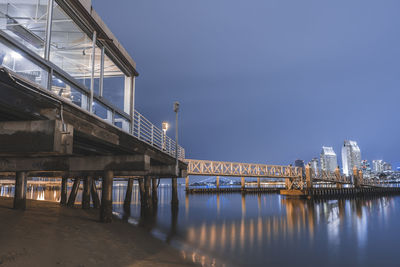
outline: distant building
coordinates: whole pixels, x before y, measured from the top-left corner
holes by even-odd
[[[310,162],[309,165],[310,163],[310,167],[312,170],[313,175],[316,176],[318,175],[318,160],[317,158],[313,158]]]
[[[371,167],[370,163],[366,160],[362,160],[361,163],[361,169],[363,173],[364,177],[364,178],[368,178],[371,177],[372,170]]]
[[[357,142],[349,140],[345,140],[342,149],[342,157],[343,173],[347,176],[352,175],[353,170],[354,166],[358,168],[359,170],[361,167],[361,153],[360,149],[357,144]]]
[[[332,147],[327,147],[323,146],[322,149],[320,156],[320,160],[321,168],[322,171],[333,172],[334,172],[337,166],[338,166],[337,161],[337,157]]]
[[[305,167],[304,160],[298,159],[296,160],[295,161],[295,167],[301,167],[302,169],[302,173],[304,177],[305,175]]]
[[[372,161],[373,171],[375,173],[379,173],[383,172],[383,164],[384,166],[383,160],[374,160]]]
[[[295,161],[295,167],[300,167],[304,168],[305,167],[304,162],[304,160],[298,159],[296,160]]]
[[[390,163],[384,162],[383,167],[383,171],[391,171],[392,169],[392,165]]]

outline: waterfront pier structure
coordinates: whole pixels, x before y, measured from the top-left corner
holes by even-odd
[[[112,186],[114,177],[129,178],[128,188],[132,186],[132,179],[137,179],[146,194],[141,194],[148,204],[151,179],[185,177],[187,165],[184,161],[184,150],[163,132],[135,109],[135,79],[138,75],[134,61],[93,9],[90,0],[55,0],[33,1],[8,0],[0,2],[0,173],[2,177],[15,177],[15,194],[14,209],[25,209],[27,177],[62,177],[61,205],[73,206],[81,181],[83,181],[83,208],[89,208],[91,196],[94,206],[100,206],[100,221],[107,222],[111,221]],[[102,181],[101,203],[94,183],[97,179]],[[74,183],[68,199],[66,190],[68,179],[72,179]],[[127,204],[132,190],[127,190]],[[173,202],[177,202],[177,196],[173,195]]]
[[[248,192],[252,193],[267,192],[278,192],[282,195],[300,197],[349,196],[392,193],[400,193],[400,188],[384,182],[377,178],[371,178],[365,179],[361,170],[354,167],[352,176],[348,176],[341,174],[338,166],[333,173],[328,170],[315,173],[309,164],[306,165],[304,170],[300,167],[290,165],[286,166],[232,162],[212,161],[205,160],[185,159],[185,161],[188,165],[186,181],[186,190],[188,193],[205,192]],[[208,188],[198,189],[189,187],[189,175],[200,176],[216,176],[216,184],[215,188]],[[241,178],[240,188],[220,188],[220,176],[233,177]],[[268,179],[279,179],[284,180],[284,188],[261,187],[261,178]],[[246,177],[253,178],[257,178],[256,187],[246,187]]]

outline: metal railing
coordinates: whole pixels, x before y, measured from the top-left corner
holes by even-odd
[[[152,146],[174,157],[175,157],[176,153],[176,142],[166,135],[162,130],[158,128],[153,124],[146,118],[141,114],[135,110],[133,120],[133,130],[132,135]],[[180,146],[178,146],[178,159],[185,159],[185,150]]]

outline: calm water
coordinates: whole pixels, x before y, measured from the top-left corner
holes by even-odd
[[[400,230],[400,197],[385,197],[354,200],[334,200],[314,201],[286,199],[277,194],[255,194],[185,195],[184,188],[179,189],[179,207],[170,207],[170,187],[159,187],[158,205],[156,209],[141,211],[137,186],[135,186],[129,217],[122,207],[126,186],[122,183],[114,185],[114,211],[131,223],[137,224],[156,236],[181,250],[182,256],[206,266],[242,266],[246,265],[271,266],[295,265],[300,266],[399,266],[400,255],[399,251]],[[30,187],[28,191],[28,198],[59,201],[59,188]],[[1,187],[0,195],[13,195],[13,187]]]

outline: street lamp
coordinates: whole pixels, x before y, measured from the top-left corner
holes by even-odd
[[[169,127],[169,124],[166,122],[162,122],[162,129],[163,133],[162,142],[162,149],[165,150],[166,150],[166,133]]]
[[[178,118],[179,106],[179,102],[175,101],[177,102],[174,102],[173,109],[176,115],[175,130],[175,150],[176,164],[175,169],[176,177],[180,176],[179,175],[179,168],[178,163],[179,165],[178,156]]]

